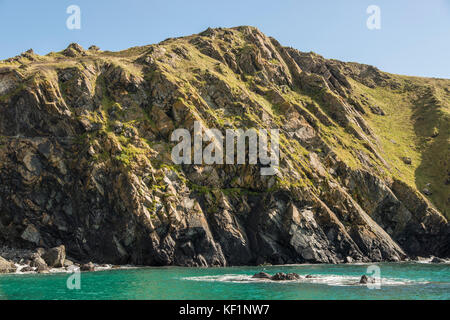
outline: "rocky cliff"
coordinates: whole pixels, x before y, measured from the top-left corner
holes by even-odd
[[[209,29],[197,35],[165,40],[161,43],[117,52],[101,51],[96,45],[86,50],[74,43],[61,52],[40,56],[30,50],[18,56],[0,62],[0,246],[24,249],[49,248],[64,244],[70,257],[80,260],[120,264],[209,266],[300,263],[337,263],[359,261],[398,261],[419,256],[450,257],[450,201],[449,140],[450,80],[409,77],[389,74],[367,65],[328,60],[314,53],[305,53],[284,46],[251,26],[227,29]],[[177,128],[192,129],[195,120],[209,128],[280,129],[280,164],[277,176],[260,176],[260,165],[176,165],[172,163],[170,133]]]

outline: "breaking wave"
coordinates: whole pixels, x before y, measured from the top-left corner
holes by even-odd
[[[334,286],[367,286],[364,284],[359,284],[360,276],[338,275],[313,275],[313,278],[305,278],[305,276],[301,276],[301,279],[297,280],[279,281],[274,281],[267,279],[262,279],[254,278],[250,275],[232,274],[226,274],[222,275],[215,275],[207,276],[189,277],[181,278],[184,280],[194,281],[213,282],[243,283],[303,283],[320,284]],[[381,285],[395,286],[404,285],[409,285],[426,284],[430,282],[423,280],[418,281],[406,279],[390,278],[381,278]]]

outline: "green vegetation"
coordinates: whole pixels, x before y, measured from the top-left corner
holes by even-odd
[[[0,96],[0,104],[29,87],[38,88],[62,105],[71,99],[84,79],[91,91],[93,106],[79,111],[86,106],[69,107],[74,119],[96,125],[96,130],[75,137],[74,143],[86,149],[96,143],[97,147],[92,161],[116,163],[128,170],[138,169],[140,160],[144,159],[154,167],[156,179],[161,179],[162,170],[170,170],[177,173],[179,179],[199,194],[209,194],[219,190],[228,196],[242,196],[257,192],[250,188],[230,188],[220,189],[216,186],[202,186],[194,184],[187,178],[181,167],[168,165],[172,145],[161,128],[188,125],[197,120],[212,128],[235,128],[280,129],[280,173],[270,190],[289,188],[312,189],[320,193],[323,182],[335,179],[326,170],[319,179],[310,164],[314,152],[324,164],[331,152],[351,169],[364,169],[384,178],[396,177],[421,192],[430,182],[432,194],[427,197],[448,217],[450,186],[448,182],[450,151],[450,89],[448,80],[420,78],[383,74],[383,81],[356,72],[357,64],[345,64],[348,70],[339,75],[352,85],[343,91],[334,90],[324,77],[316,73],[303,72],[296,77],[285,60],[261,50],[257,41],[251,42],[248,28],[232,28],[227,37],[192,36],[167,40],[157,45],[132,48],[118,52],[88,50],[71,58],[63,51],[41,56],[29,53],[9,61],[2,61],[0,67],[14,68],[26,79],[8,93]],[[350,98],[361,105],[363,118],[373,132],[365,132],[353,113],[344,109]],[[296,137],[295,129],[288,127],[296,121],[313,132],[314,141],[307,143]],[[75,68],[77,75],[69,80],[61,80],[60,74]],[[321,57],[311,52],[313,62],[319,64]],[[163,104],[163,114],[155,115],[154,110]],[[153,181],[154,186],[160,186],[161,181]],[[355,199],[361,200],[361,195],[355,193]]]
[[[450,147],[450,97],[445,92],[446,82],[438,79],[426,79],[411,77],[390,75],[402,85],[399,89],[392,89],[384,87],[369,88],[355,81],[351,81],[356,93],[365,95],[372,105],[376,104],[383,109],[386,115],[382,116],[368,112],[365,117],[380,139],[383,157],[393,166],[389,173],[421,191],[430,182],[432,193],[429,198],[446,216],[450,215],[449,202],[450,186],[444,183],[449,171]],[[411,164],[407,164],[402,160],[403,156],[411,158]]]

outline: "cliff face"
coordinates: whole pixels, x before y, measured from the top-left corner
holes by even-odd
[[[190,266],[317,262],[334,263],[357,261],[396,261],[415,256],[450,256],[450,228],[446,218],[450,213],[449,138],[450,80],[418,78],[388,74],[370,66],[325,59],[318,55],[284,47],[251,26],[228,29],[209,29],[198,35],[166,40],[160,44],[133,48],[119,52],[103,52],[93,46],[87,51],[74,43],[62,52],[39,56],[30,51],[0,63],[0,245],[17,248],[53,247],[63,243],[71,257],[100,262]],[[178,127],[193,130],[194,120],[209,128],[280,129],[280,172],[273,176],[260,176],[260,165],[176,165],[172,163],[170,134]]]

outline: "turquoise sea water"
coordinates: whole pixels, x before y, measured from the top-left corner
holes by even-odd
[[[398,263],[380,263],[381,281],[380,289],[371,289],[357,283],[362,274],[370,274],[367,270],[368,265],[309,265],[253,267],[205,268],[162,267],[156,268],[119,269],[80,274],[81,290],[68,290],[66,283],[70,274],[63,273],[55,274],[16,274],[0,275],[0,299],[303,299],[450,299],[450,264]],[[273,274],[277,272],[294,272],[304,275],[311,274],[317,278],[291,282],[281,282],[259,281],[250,278],[252,274],[263,271]]]

